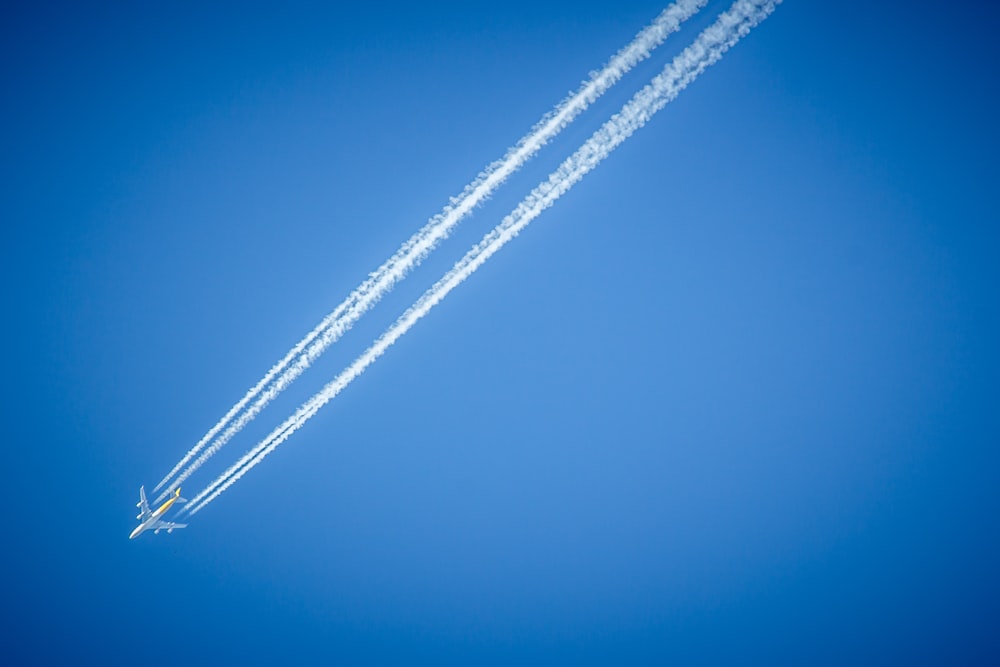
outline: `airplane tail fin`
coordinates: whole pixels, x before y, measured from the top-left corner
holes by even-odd
[[[182,504],[188,502],[188,500],[180,496],[180,488],[178,487],[175,492],[175,504]]]

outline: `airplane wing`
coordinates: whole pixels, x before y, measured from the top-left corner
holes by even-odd
[[[163,521],[159,521],[154,528],[154,534],[159,532],[161,530],[166,530],[169,534],[173,530],[187,527],[187,524],[183,524]]]
[[[141,521],[145,520],[150,517],[151,512],[144,489],[144,486],[140,486],[140,500],[136,506],[140,509],[140,513],[136,518]]]

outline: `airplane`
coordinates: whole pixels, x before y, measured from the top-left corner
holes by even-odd
[[[143,485],[140,490],[140,500],[135,506],[141,509],[136,518],[142,523],[130,533],[129,539],[134,539],[147,530],[153,529],[154,534],[158,534],[162,529],[170,533],[175,529],[183,528],[187,525],[159,520],[175,502],[183,503],[187,500],[180,497],[180,488],[177,488],[175,494],[154,511],[150,510]]]

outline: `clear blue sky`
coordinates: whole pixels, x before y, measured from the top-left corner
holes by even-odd
[[[459,289],[293,438],[178,533],[129,539],[139,484],[153,485],[277,359],[432,214],[665,6],[654,2],[376,3],[258,7],[163,3],[67,8],[41,4],[0,10],[0,255],[5,363],[2,473],[5,500],[0,659],[5,664],[831,664],[986,664],[1000,660],[998,321],[997,13],[985,3],[788,1],[766,22]],[[715,2],[562,135],[188,485],[189,497],[336,373],[728,3]]]

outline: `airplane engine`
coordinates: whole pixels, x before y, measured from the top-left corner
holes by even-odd
[[[168,529],[167,532],[169,534],[171,534],[173,529],[171,528],[172,529]]]

